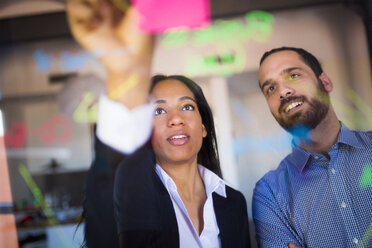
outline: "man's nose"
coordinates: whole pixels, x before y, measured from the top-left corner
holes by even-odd
[[[285,85],[283,86],[282,87],[282,88],[280,92],[280,99],[286,98],[293,95],[294,93],[294,89]]]

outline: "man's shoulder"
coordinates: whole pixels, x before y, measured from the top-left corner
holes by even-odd
[[[286,157],[282,159],[278,166],[274,169],[267,172],[265,174],[257,183],[272,183],[278,182],[278,179],[282,177],[287,175],[289,171],[289,167],[291,163],[290,160],[291,162],[292,153],[291,153],[286,156]]]
[[[280,162],[276,169],[268,171],[256,184],[254,191],[254,194],[260,193],[262,194],[266,194],[270,192],[270,194],[277,195],[284,190],[288,190],[288,184],[291,180],[291,172],[290,170],[294,168],[291,164],[293,153],[290,153]]]
[[[256,218],[258,214],[263,213],[263,209],[270,208],[280,209],[285,208],[288,204],[289,195],[291,195],[292,187],[293,189],[291,172],[290,171],[292,167],[290,162],[292,153],[284,158],[276,169],[268,172],[256,183],[253,194],[252,211],[254,218]]]
[[[363,145],[368,147],[372,147],[372,130],[370,131],[365,131],[351,130],[352,132],[358,140],[359,143]]]

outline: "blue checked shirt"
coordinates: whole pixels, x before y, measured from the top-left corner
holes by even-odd
[[[321,154],[311,154],[294,145],[292,152],[280,164],[276,170],[268,172],[256,185],[253,198],[253,216],[256,228],[258,243],[260,247],[288,247],[288,243],[295,243],[304,247],[372,247],[372,132],[350,131],[343,124],[337,142],[329,151],[330,160]]]

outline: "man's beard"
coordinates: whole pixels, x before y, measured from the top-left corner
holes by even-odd
[[[294,134],[298,133],[297,129],[303,129],[312,130],[318,126],[321,121],[325,118],[328,112],[330,103],[329,96],[324,92],[320,89],[322,97],[323,102],[315,98],[311,98],[310,101],[304,96],[293,97],[289,97],[284,99],[279,109],[280,114],[283,110],[283,105],[288,102],[294,100],[299,100],[305,103],[309,103],[309,109],[305,111],[301,110],[291,116],[286,118],[280,117],[274,117],[283,128],[290,133]]]

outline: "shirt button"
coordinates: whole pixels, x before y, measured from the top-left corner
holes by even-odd
[[[358,239],[356,238],[354,238],[353,241],[355,244],[358,244]]]
[[[315,159],[319,159],[319,156],[314,156]]]
[[[342,208],[346,208],[346,206],[347,206],[345,202],[342,202],[341,205]]]
[[[332,174],[336,174],[336,171],[333,167],[331,170]]]

